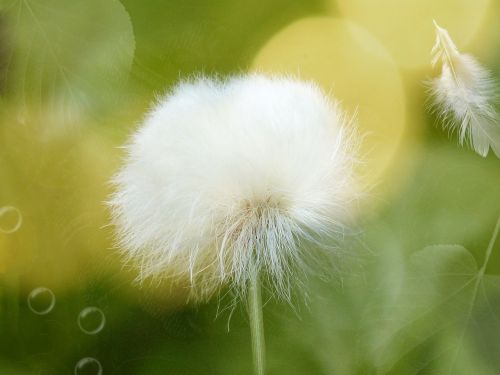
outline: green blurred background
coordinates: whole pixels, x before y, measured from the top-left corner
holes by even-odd
[[[157,96],[194,73],[224,76],[252,71],[288,73],[316,81],[341,101],[349,112],[357,111],[360,130],[367,135],[363,148],[367,183],[372,187],[361,207],[353,233],[340,243],[339,263],[329,277],[308,278],[306,294],[299,292],[293,307],[276,302],[268,293],[264,310],[269,374],[500,374],[500,240],[492,244],[492,256],[485,264],[485,255],[500,212],[500,162],[493,154],[483,159],[467,148],[459,147],[426,109],[426,88],[422,82],[437,73],[429,68],[433,37],[432,18],[448,29],[460,48],[472,53],[499,78],[500,74],[500,4],[495,0],[342,0],[172,1],[92,0],[0,0],[0,374],[252,374],[250,340],[245,308],[239,305],[232,315],[226,300],[196,306],[186,303],[186,291],[133,283],[136,270],[123,268],[114,251],[108,213],[104,203],[110,192],[109,179],[120,164],[123,144]]]

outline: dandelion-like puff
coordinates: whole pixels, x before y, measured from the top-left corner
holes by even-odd
[[[263,276],[278,297],[288,300],[295,270],[303,269],[315,252],[331,251],[331,240],[341,236],[359,194],[355,169],[358,149],[350,118],[313,83],[300,81],[290,77],[267,77],[259,75],[245,75],[222,80],[200,77],[180,84],[170,93],[159,100],[126,146],[127,155],[123,166],[113,179],[115,191],[109,202],[117,232],[117,245],[129,262],[139,263],[140,279],[152,278],[169,279],[176,285],[188,286],[192,298],[205,301],[226,285],[244,295],[256,273]]]

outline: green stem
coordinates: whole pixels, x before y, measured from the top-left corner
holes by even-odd
[[[500,231],[500,216],[499,216],[493,233],[487,248],[485,256],[484,262],[480,270],[481,273],[484,274],[490,258],[495,243],[497,239],[498,235]]]
[[[249,315],[251,334],[253,358],[255,374],[258,375],[265,375],[265,341],[263,319],[262,306],[261,285],[258,271],[254,271],[250,281],[248,293]]]

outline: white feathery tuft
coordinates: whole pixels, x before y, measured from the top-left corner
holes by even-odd
[[[460,53],[446,29],[442,28],[434,21],[436,32],[436,42],[432,50],[432,62],[433,68],[441,63],[441,75],[430,82],[430,89],[433,100],[433,108],[439,115],[443,121],[445,127],[452,131],[457,130],[460,144],[469,143],[475,151],[483,157],[487,156],[490,147],[499,158],[500,156],[500,130],[499,117],[494,105],[498,98],[497,94],[496,83],[489,72],[472,56]]]
[[[263,274],[279,297],[288,298],[293,269],[301,269],[313,251],[332,249],[330,239],[342,235],[346,221],[358,196],[355,172],[357,148],[350,122],[336,103],[329,100],[316,85],[290,78],[249,75],[231,78],[225,81],[200,78],[180,84],[168,95],[160,99],[131,140],[124,165],[113,180],[116,189],[110,201],[119,246],[126,258],[140,264],[140,279],[155,277],[171,279],[177,285],[188,285],[194,299],[207,299],[224,286],[232,286],[243,295],[253,272]]]

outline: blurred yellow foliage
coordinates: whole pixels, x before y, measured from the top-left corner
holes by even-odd
[[[111,144],[91,131],[81,130],[76,138],[71,131],[52,139],[41,136],[47,129],[36,121],[30,121],[23,124],[16,121],[13,117],[5,116],[1,130],[0,143],[2,158],[6,163],[1,172],[2,186],[0,192],[4,203],[17,207],[23,218],[23,225],[14,233],[0,233],[2,260],[1,268],[22,277],[29,287],[42,283],[53,289],[68,288],[84,280],[109,257],[110,231],[102,228],[107,219],[104,203],[108,189],[106,179],[112,167],[113,158],[110,158]]]

